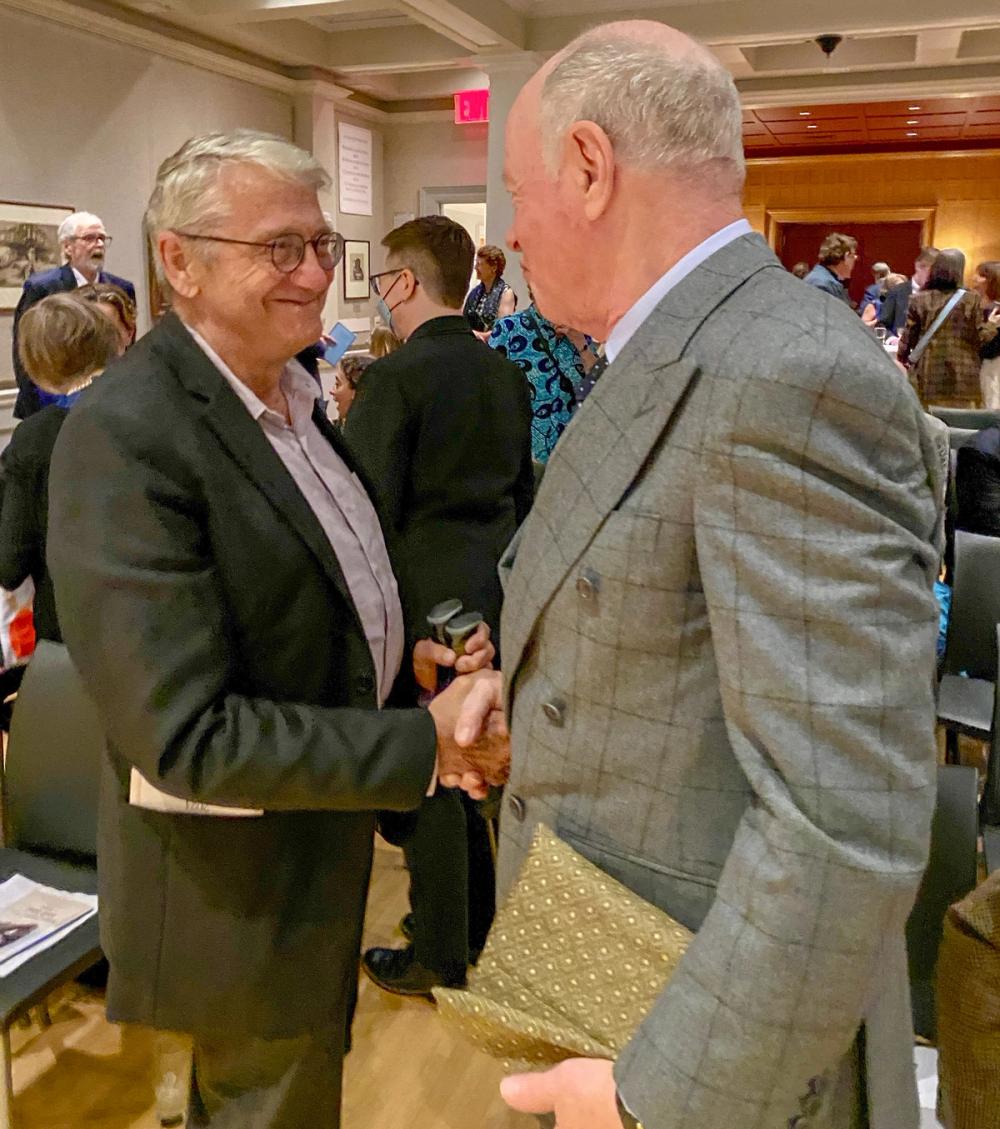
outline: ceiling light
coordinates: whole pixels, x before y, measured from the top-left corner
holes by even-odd
[[[911,119],[906,122],[906,126],[914,126],[919,124],[919,119]]]
[[[916,131],[907,131],[906,136],[911,138],[916,137],[918,136],[918,132]]]
[[[917,105],[911,105],[907,107],[909,112],[916,112],[921,110],[921,106]]]
[[[807,117],[811,116],[811,112],[807,111],[800,111],[799,116],[803,117]]]
[[[814,130],[818,129],[818,125],[814,124],[808,124],[806,128],[810,130]]]

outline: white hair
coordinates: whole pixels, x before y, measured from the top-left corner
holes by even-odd
[[[257,165],[279,176],[319,191],[330,186],[331,180],[326,171],[311,154],[276,135],[245,129],[227,132],[214,132],[189,139],[173,154],[161,163],[145,215],[145,229],[153,250],[157,272],[161,283],[166,283],[158,253],[156,236],[160,232],[186,230],[205,234],[228,215],[227,201],[219,188],[219,174],[225,165],[244,163]]]
[[[541,96],[541,125],[545,163],[553,175],[558,167],[559,150],[566,133],[576,121],[592,121],[606,132],[620,162],[644,169],[687,173],[713,162],[725,162],[742,181],[744,170],[741,102],[730,74],[705,48],[683,55],[670,55],[661,47],[623,36],[614,36],[598,29],[581,37],[546,77]]]
[[[84,227],[95,225],[103,226],[103,221],[97,215],[84,211],[79,211],[72,214],[62,221],[58,228],[57,237],[60,245],[74,238],[79,230]]]

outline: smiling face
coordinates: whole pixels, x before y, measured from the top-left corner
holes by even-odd
[[[253,343],[253,351],[261,361],[284,361],[321,337],[323,304],[335,270],[320,267],[313,248],[307,245],[302,263],[290,274],[276,270],[268,248],[225,243],[182,240],[189,265],[184,287],[174,283],[181,301],[200,323],[210,323],[227,338]],[[308,241],[329,230],[318,202],[317,191],[252,163],[238,163],[221,170],[218,187],[228,214],[203,234],[262,243],[293,232]]]

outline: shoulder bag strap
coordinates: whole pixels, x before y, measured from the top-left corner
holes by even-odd
[[[946,320],[952,311],[967,291],[959,287],[942,309],[935,320],[921,338],[909,355],[908,360],[911,365],[916,364],[920,359],[931,340]]]

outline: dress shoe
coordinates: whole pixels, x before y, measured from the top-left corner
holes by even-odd
[[[374,983],[385,991],[399,995],[423,997],[433,999],[431,990],[436,987],[463,988],[466,982],[465,969],[448,974],[426,968],[415,959],[413,946],[408,946],[404,949],[374,948],[365,951],[362,962],[362,969]]]

